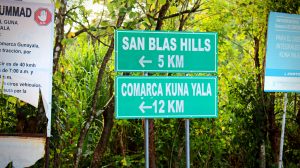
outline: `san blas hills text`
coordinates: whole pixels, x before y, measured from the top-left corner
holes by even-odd
[[[211,50],[211,40],[207,38],[203,39],[199,38],[180,38],[178,43],[178,39],[174,38],[166,38],[150,37],[144,38],[146,37],[126,37],[126,36],[122,38],[122,49],[125,50],[139,50],[144,51],[142,50],[157,51],[176,51],[179,49],[180,51],[184,51],[205,52],[210,52]],[[148,48],[145,48],[146,44],[148,44]],[[146,41],[147,38],[147,43],[145,43]]]
[[[32,16],[32,12],[31,8],[21,7],[14,6],[10,6],[0,5],[0,16],[8,16],[19,17],[23,17],[28,18]],[[8,25],[17,25],[18,23],[17,21],[11,20],[0,20],[0,30],[3,30],[10,31],[10,26]]]

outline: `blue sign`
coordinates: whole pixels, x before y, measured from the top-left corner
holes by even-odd
[[[271,12],[269,16],[268,27],[267,50],[264,91],[267,92],[300,92],[300,15],[283,13]]]

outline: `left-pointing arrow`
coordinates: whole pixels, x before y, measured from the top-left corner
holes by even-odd
[[[145,114],[145,109],[152,109],[152,106],[144,106],[145,102],[144,101],[140,104],[139,108],[143,114],[144,112]]]
[[[139,61],[140,65],[144,68],[145,67],[145,63],[152,63],[152,60],[145,60],[145,56],[142,56]]]

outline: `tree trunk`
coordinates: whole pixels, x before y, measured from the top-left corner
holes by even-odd
[[[175,162],[174,168],[178,168],[180,167],[180,163],[182,159],[182,155],[184,147],[184,140],[185,142],[184,137],[185,137],[184,135],[185,131],[184,122],[186,122],[182,119],[178,119],[177,121],[178,125],[179,129],[178,127],[178,133],[177,131],[178,135],[175,137],[178,137],[179,142],[178,149],[177,158]]]
[[[156,168],[156,157],[155,150],[156,152],[155,147],[155,134],[154,125],[154,121],[153,119],[149,119],[149,167],[152,168]]]
[[[166,1],[166,2],[161,8],[159,12],[158,19],[157,17],[157,22],[155,30],[161,30],[163,23],[164,18],[170,6],[170,4],[169,0]]]
[[[275,113],[274,109],[275,103],[275,94],[273,93],[274,94],[270,94],[270,101],[268,111],[268,121],[269,129],[268,127],[269,133],[269,138],[271,145],[271,147],[273,155],[273,164],[275,164],[277,165],[279,161],[279,153],[280,135],[280,131],[278,126],[276,123]]]
[[[259,132],[257,138],[259,138],[258,146],[259,148],[259,159],[260,163],[259,167],[261,168],[265,168],[266,166],[265,146],[266,130],[267,130],[265,125],[266,117],[264,113],[265,106],[262,88],[262,84],[261,83],[262,81],[260,72],[257,72],[256,75],[256,89],[257,93],[259,96],[258,101],[259,101],[257,110],[254,117],[255,118],[255,122],[257,125],[259,129]],[[261,66],[259,58],[260,44],[260,39],[256,37],[254,37],[254,61],[256,71],[261,69],[260,65]]]
[[[254,59],[255,67],[258,71],[261,67],[260,68],[259,54],[260,44],[259,44],[260,42],[258,38],[256,37],[254,37]],[[258,73],[256,75],[257,88],[257,92],[258,94],[261,93],[262,89],[261,91],[262,87],[261,80],[261,75],[262,74]]]
[[[64,31],[65,19],[65,15],[67,7],[67,1],[65,0],[59,0],[59,2],[61,5],[56,14],[55,27],[55,34],[56,34],[54,47],[53,54],[53,73],[55,73],[56,72],[58,68],[58,64],[60,56],[63,50],[63,46],[62,42],[64,38]]]
[[[79,138],[77,145],[77,150],[74,157],[74,168],[78,168],[79,162],[81,158],[83,145],[84,141],[85,138],[91,125],[91,124],[96,116],[97,112],[96,106],[97,106],[99,92],[101,83],[102,83],[103,76],[105,69],[107,63],[112,54],[114,46],[114,39],[112,39],[111,42],[110,46],[107,51],[100,68],[99,71],[97,80],[92,101],[92,112],[82,128],[80,133]]]
[[[298,124],[299,128],[300,131],[300,101],[298,104],[299,108],[298,106],[298,112],[296,118],[296,123]],[[294,103],[297,104],[297,102]]]
[[[260,148],[260,168],[265,168],[266,166],[266,154],[265,145],[265,141],[262,141]]]
[[[95,117],[97,117],[97,109],[96,109],[98,101],[100,87],[102,83],[103,77],[107,63],[111,57],[112,54],[114,49],[114,38],[112,38],[111,42],[107,51],[104,57],[99,70],[95,89],[94,94],[92,100],[92,112],[89,117],[85,123],[83,128],[81,130],[77,145],[77,149],[75,154],[74,157],[74,168],[78,168],[80,159],[82,154],[82,151],[84,140],[87,134],[92,122],[93,122]],[[108,124],[104,125],[102,136],[104,132],[109,131],[109,136],[110,134],[111,129],[109,128],[113,122],[113,119],[111,123],[109,122],[110,118],[113,117],[113,113],[108,113],[108,112],[105,114],[103,113],[105,122]],[[99,153],[96,149],[95,151],[97,153],[93,155],[95,159],[92,160],[92,165],[96,166],[97,168],[97,164],[99,164],[98,158],[102,159],[101,158],[106,149],[106,147],[102,148],[104,149],[99,149]],[[119,28],[122,24],[123,22],[125,17],[125,13],[120,15],[119,15],[116,26],[116,28]],[[101,136],[100,140],[98,144],[107,144],[107,142],[102,142],[107,140],[108,137],[103,137]],[[109,127],[107,129],[105,126]]]
[[[113,125],[114,113],[114,96],[113,96],[105,108],[103,113],[104,121],[104,127],[102,132],[100,141],[98,143],[94,152],[93,159],[91,165],[92,168],[96,168],[100,167],[100,164],[107,147],[107,146]]]

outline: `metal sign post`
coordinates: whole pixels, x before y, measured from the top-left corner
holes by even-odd
[[[190,168],[190,134],[189,130],[190,128],[189,123],[189,119],[186,119],[185,122],[186,139],[186,168]]]
[[[149,168],[149,120],[147,119],[145,119],[145,168]]]
[[[149,168],[149,120],[147,119],[145,119],[145,168]],[[144,76],[148,76],[148,73],[144,73]]]
[[[186,168],[190,168],[190,124],[189,124],[190,122],[189,121],[191,120],[187,119],[185,121],[185,134],[186,142],[185,140],[186,146]],[[185,76],[188,76],[188,74],[185,74]]]
[[[281,135],[280,146],[279,161],[279,168],[282,168],[282,161],[283,153],[284,137],[285,131],[286,115],[286,111],[288,99],[287,98],[287,93],[284,93],[284,111],[282,121],[282,126]]]

